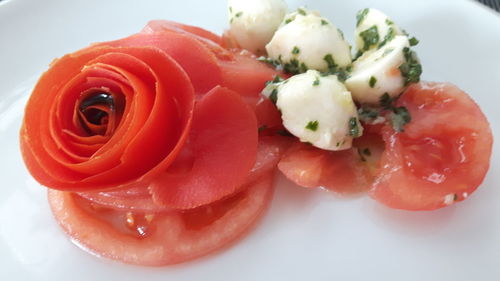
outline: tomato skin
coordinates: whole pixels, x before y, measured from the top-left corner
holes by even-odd
[[[110,209],[96,205],[72,193],[53,190],[48,190],[48,198],[53,214],[65,232],[72,237],[72,241],[98,255],[127,263],[148,266],[161,266],[185,262],[209,254],[228,246],[240,238],[251,229],[262,216],[267,209],[272,198],[274,187],[274,172],[270,171],[257,180],[248,183],[237,193],[224,200],[202,207],[184,212],[152,213],[129,213]]]
[[[378,201],[392,208],[411,210],[430,210],[445,207],[455,202],[464,200],[481,184],[489,168],[493,139],[488,121],[475,102],[465,93],[455,86],[445,83],[430,83],[422,82],[410,87],[397,102],[397,106],[405,106],[409,111],[413,120],[405,126],[405,131],[400,133],[396,132],[389,126],[383,128],[383,137],[386,144],[386,148],[381,160],[381,169],[372,187],[371,196]]]

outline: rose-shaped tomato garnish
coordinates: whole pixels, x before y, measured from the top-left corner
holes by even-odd
[[[30,172],[41,184],[55,189],[77,191],[106,189],[143,184],[168,167],[184,145],[191,125],[194,103],[194,91],[188,75],[172,58],[160,49],[148,47],[123,47],[95,46],[57,59],[40,79],[33,92],[27,105],[20,139],[24,160]]]

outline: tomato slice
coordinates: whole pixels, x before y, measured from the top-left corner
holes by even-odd
[[[148,188],[140,186],[129,188],[109,191],[79,192],[78,195],[96,204],[112,209],[139,212],[164,212],[169,210],[167,207],[156,204],[153,200]],[[247,176],[247,182],[254,181],[274,170],[281,157],[291,143],[291,138],[279,136],[264,136],[259,138],[258,149],[255,164]]]
[[[371,192],[372,197],[386,205],[393,208],[412,210],[430,210],[440,208],[465,199],[480,185],[488,171],[493,139],[487,119],[473,100],[464,92],[453,85],[445,83],[429,83],[423,82],[411,86],[401,97],[397,102],[397,106],[405,106],[411,114],[413,120],[405,126],[405,131],[401,133],[396,132],[387,125],[383,130],[383,136],[386,143],[381,162],[382,169],[376,179]]]
[[[121,261],[126,263],[151,266],[159,266],[184,262],[211,253],[224,247],[246,234],[263,214],[272,199],[274,172],[269,172],[258,180],[248,184],[239,192],[230,197],[213,204],[183,212],[149,213],[120,211],[100,206],[84,199],[73,193],[52,190],[48,190],[48,199],[55,217],[65,232],[70,235],[75,243],[101,256]]]
[[[153,180],[150,187],[154,200],[159,204],[178,209],[188,209],[208,204],[229,195],[234,192],[242,185],[255,162],[256,158],[258,139],[257,121],[254,113],[245,103],[239,95],[232,91],[221,87],[216,87],[202,98],[196,105],[188,143],[184,147],[182,155],[176,159],[170,168]]]
[[[311,145],[296,140],[292,145],[285,153],[278,165],[279,170],[291,181],[301,186],[310,188],[321,187],[343,194],[352,194],[366,191],[370,185],[372,178],[367,167],[359,155],[358,150],[354,148],[342,151],[329,151],[316,148]]]

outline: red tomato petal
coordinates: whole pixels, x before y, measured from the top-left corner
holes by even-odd
[[[257,124],[255,115],[239,96],[228,89],[217,87],[208,93],[196,105],[190,139],[184,150],[185,156],[175,161],[174,168],[168,170],[152,182],[151,189],[154,200],[163,205],[178,209],[186,209],[193,208],[213,202],[231,194],[242,184],[255,162],[257,149]]]

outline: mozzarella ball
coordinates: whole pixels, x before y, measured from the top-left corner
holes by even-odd
[[[244,0],[228,0],[229,17],[230,27],[230,33],[236,40],[241,47],[259,55],[265,53],[265,46],[270,40],[282,21],[287,12],[287,4],[282,0],[254,0],[250,1]]]
[[[397,96],[405,89],[405,77],[400,68],[406,61],[405,52],[408,53],[410,45],[407,36],[397,36],[379,49],[371,51],[365,53],[352,64],[352,71],[349,78],[345,82],[346,87],[352,94],[354,100],[360,103],[373,104],[378,104],[381,97],[386,93],[391,97]]]
[[[335,75],[322,76],[321,73],[315,70],[308,70],[307,72],[293,76],[278,85],[277,92],[277,106],[281,111],[283,123],[287,130],[292,134],[296,136],[303,142],[308,142],[316,147],[327,150],[343,150],[351,147],[353,137],[358,137],[362,135],[363,128],[359,122],[358,114],[350,93]]]
[[[314,12],[310,12],[300,8],[298,11],[286,16],[284,22],[274,35],[272,39],[266,47],[267,53],[270,58],[277,61],[282,64],[285,70],[292,73],[302,73],[309,69],[313,69],[325,72],[331,70],[348,66],[352,61],[351,57],[350,46],[339,29],[330,22]]]
[[[355,37],[357,50],[361,53],[378,47],[385,44],[397,35],[403,35],[402,30],[391,20],[383,13],[376,9],[371,8],[359,11],[357,15],[357,25],[355,31]]]

